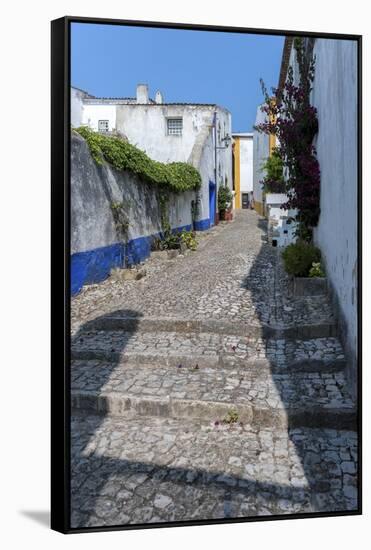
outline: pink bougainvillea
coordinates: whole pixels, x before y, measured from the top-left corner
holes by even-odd
[[[281,157],[285,171],[285,191],[288,196],[288,202],[282,207],[297,209],[300,225],[304,227],[310,236],[312,227],[317,225],[320,212],[320,168],[312,141],[318,130],[317,109],[310,104],[310,93],[314,75],[315,58],[311,57],[308,61],[306,58],[302,39],[295,39],[294,44],[296,50],[300,76],[300,83],[294,84],[293,72],[292,67],[289,67],[285,85],[282,90],[272,89],[273,97],[268,94],[263,82],[262,87],[265,98],[265,102],[260,109],[266,114],[266,121],[256,126],[257,131],[270,135],[275,135],[278,139],[277,154]]]

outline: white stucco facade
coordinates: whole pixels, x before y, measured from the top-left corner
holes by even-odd
[[[321,172],[320,211],[319,223],[314,232],[314,240],[321,250],[326,271],[337,307],[343,342],[346,348],[349,362],[349,376],[354,387],[355,383],[357,352],[357,187],[358,178],[357,165],[358,160],[357,121],[357,42],[349,40],[315,39],[313,47],[315,58],[315,75],[311,97],[311,102],[318,112],[319,129],[314,141]],[[291,48],[290,63],[294,69],[295,81],[299,80],[295,49]]]
[[[288,216],[288,210],[282,209],[281,206],[289,200],[286,194],[276,193],[267,193],[266,198],[266,204],[268,212],[268,217],[278,220],[283,216]]]
[[[264,202],[263,192],[261,182],[264,178],[265,174],[263,168],[263,166],[269,156],[269,136],[254,129],[253,136],[253,196],[255,205],[262,205],[262,210],[258,213],[262,213]],[[266,115],[261,110],[260,105],[257,110],[256,120],[255,124],[258,125],[266,121]]]
[[[71,123],[72,127],[80,127],[83,123],[84,99],[88,94],[84,91],[74,87],[71,87]]]
[[[137,98],[95,98],[87,94],[83,98],[72,89],[71,98],[71,110],[74,114],[72,122],[73,126],[86,125],[95,131],[100,131],[103,125],[108,132],[116,131],[126,136],[129,141],[147,154],[150,158],[162,162],[185,162],[191,164],[200,171],[202,179],[202,188],[199,194],[198,219],[202,221],[210,220],[214,223],[214,212],[210,212],[210,205],[215,203],[219,185],[227,185],[232,189],[232,148],[230,143],[227,147],[225,138],[231,135],[231,114],[225,109],[213,104],[166,104],[160,91],[156,93],[156,101],[149,98],[147,86],[142,84],[137,87]],[[210,199],[210,183],[216,184],[214,202]]]
[[[108,121],[108,131],[111,132],[116,129],[116,106],[114,105],[94,103],[93,104],[84,102],[83,109],[82,121],[81,125],[86,125],[95,131],[99,131],[99,121]]]
[[[242,193],[249,193],[253,191],[253,133],[241,136],[240,143],[240,189]]]

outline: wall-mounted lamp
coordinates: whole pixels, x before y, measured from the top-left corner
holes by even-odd
[[[227,149],[229,145],[230,145],[232,140],[231,136],[227,133],[225,137],[221,140],[225,142],[225,145]]]
[[[227,149],[229,146],[232,140],[231,136],[227,133],[225,137],[221,139],[222,143],[223,141],[225,145],[221,147],[215,147],[218,149]]]

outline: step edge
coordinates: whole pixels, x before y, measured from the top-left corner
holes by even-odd
[[[345,359],[334,359],[329,361],[318,359],[310,359],[296,360],[289,363],[285,367],[280,367],[276,362],[263,358],[258,358],[254,356],[244,359],[237,356],[228,356],[228,354],[203,355],[195,354],[176,354],[166,355],[149,353],[127,352],[112,352],[96,350],[71,350],[71,361],[97,361],[111,363],[118,365],[130,364],[134,365],[139,363],[142,366],[148,368],[156,368],[160,362],[166,367],[174,366],[175,363],[184,363],[191,362],[196,364],[200,363],[209,368],[223,368],[230,369],[255,368],[266,371],[274,372],[276,374],[283,373],[302,373],[339,372],[345,371],[347,363]],[[236,363],[231,364],[232,360]]]
[[[114,416],[121,416],[130,415],[130,412],[144,416],[204,419],[209,408],[209,414],[214,416],[209,420],[220,421],[222,414],[228,415],[228,411],[236,410],[238,414],[238,422],[266,425],[282,424],[293,427],[307,426],[315,428],[325,426],[341,425],[343,423],[348,426],[357,424],[357,412],[356,408],[316,406],[289,408],[285,407],[274,409],[267,407],[254,406],[253,404],[242,404],[226,402],[183,399],[167,397],[151,397],[135,396],[128,394],[117,394],[113,392],[99,393],[89,390],[71,390],[71,397],[72,408],[93,411],[99,414],[108,414]],[[81,399],[86,402],[87,407],[81,406]],[[313,420],[320,425],[312,426]],[[190,414],[193,410],[194,414]]]

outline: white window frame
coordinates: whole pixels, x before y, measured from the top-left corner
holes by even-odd
[[[170,136],[182,136],[183,130],[183,118],[181,117],[168,117],[166,123],[166,127],[167,135]]]

